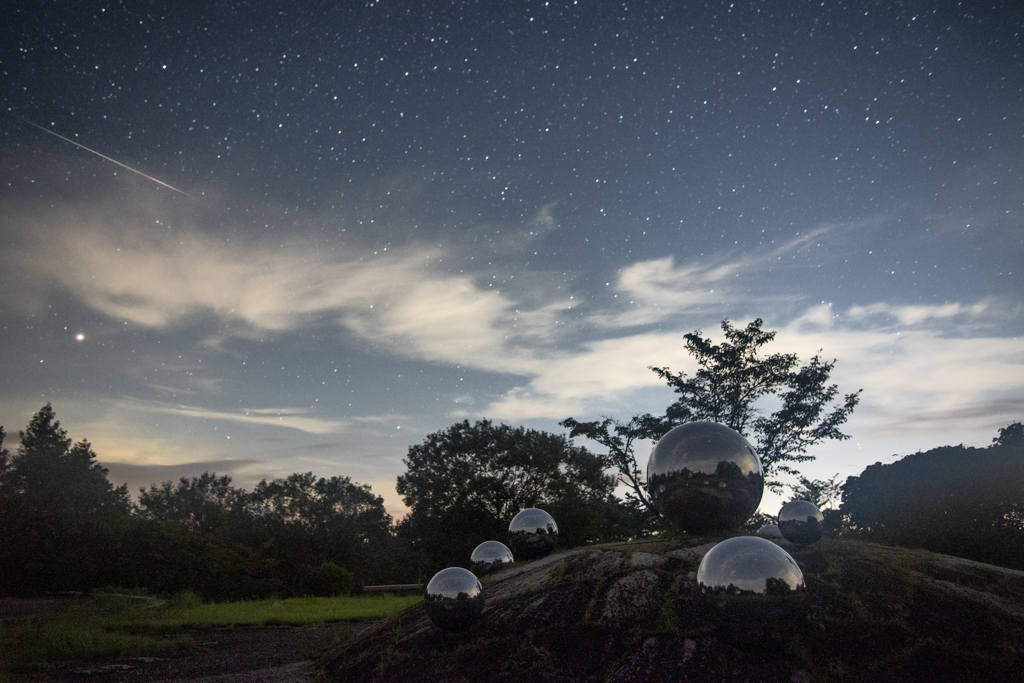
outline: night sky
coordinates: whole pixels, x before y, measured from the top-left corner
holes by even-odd
[[[39,2],[10,3],[0,32],[0,416],[11,450],[34,412],[49,401],[74,440],[88,438],[115,482],[138,486],[212,470],[249,489],[258,480],[307,471],[369,483],[396,517],[405,511],[393,487],[408,447],[460,420],[485,418],[562,433],[557,421],[662,412],[674,395],[647,366],[692,371],[682,335],[700,329],[720,342],[723,318],[742,325],[759,316],[778,336],[767,350],[838,359],[833,377],[843,394],[864,388],[862,402],[845,428],[852,439],[819,447],[807,476],[855,475],[871,463],[945,444],[988,445],[1000,427],[1024,418],[1024,7],[1018,3],[852,2],[792,3],[572,2]]]

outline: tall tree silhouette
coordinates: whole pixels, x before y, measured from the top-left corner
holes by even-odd
[[[106,478],[107,470],[99,464],[89,442],[83,440],[74,445],[56,418],[49,402],[35,414],[26,430],[19,432],[20,443],[14,456],[2,458],[8,461],[0,478],[0,503],[3,509],[0,518],[0,575],[6,591],[20,593],[89,587],[102,579],[116,577],[116,560],[120,555],[120,544],[128,525],[131,505],[126,486],[114,487]]]
[[[637,465],[634,450],[635,442],[642,439],[656,440],[676,426],[693,421],[711,421],[729,426],[753,441],[761,460],[768,486],[780,492],[784,485],[780,475],[799,475],[793,465],[815,459],[807,450],[824,441],[850,438],[840,430],[858,403],[860,391],[846,395],[837,405],[833,403],[839,395],[837,385],[828,382],[836,361],[825,361],[817,354],[801,367],[796,354],[763,354],[762,349],[775,339],[775,332],[762,330],[763,322],[759,317],[742,329],[725,320],[720,324],[726,340],[718,345],[698,330],[684,336],[686,349],[697,362],[697,369],[692,376],[666,368],[651,367],[679,396],[660,417],[650,414],[637,415],[625,423],[609,418],[600,421],[582,422],[569,418],[559,424],[571,430],[570,436],[581,435],[596,441],[608,449],[608,457],[618,470],[621,480],[629,486],[631,499],[653,511],[644,476]],[[767,415],[757,402],[767,397],[774,397],[779,407]]]

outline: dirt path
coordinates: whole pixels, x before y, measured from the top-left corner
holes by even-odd
[[[337,643],[362,629],[365,624],[341,624],[314,628],[242,628],[204,630],[192,632],[194,645],[187,653],[171,658],[136,658],[103,660],[67,666],[47,673],[20,679],[26,681],[88,681],[98,683],[116,682],[147,683],[158,681],[175,683],[194,682],[238,683],[287,681],[302,682],[312,680],[312,660],[333,643]]]

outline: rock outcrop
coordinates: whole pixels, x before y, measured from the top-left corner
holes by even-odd
[[[330,651],[319,664],[326,679],[336,681],[604,681],[625,682],[709,680],[782,681],[1022,680],[1024,665],[1024,573],[921,551],[826,539],[805,549],[780,542],[803,567],[807,589],[787,596],[706,596],[696,591],[695,569],[713,542],[687,547],[686,541],[637,542],[576,549],[483,577],[487,605],[480,622],[461,634],[445,633],[430,622],[420,604],[376,625]]]

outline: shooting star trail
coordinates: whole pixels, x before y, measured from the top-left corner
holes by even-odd
[[[47,133],[55,136],[74,145],[92,153],[104,159],[146,178],[183,195],[190,197],[188,194],[162,181],[104,155],[83,145],[44,127],[36,124],[23,118],[17,117],[22,121]]]

